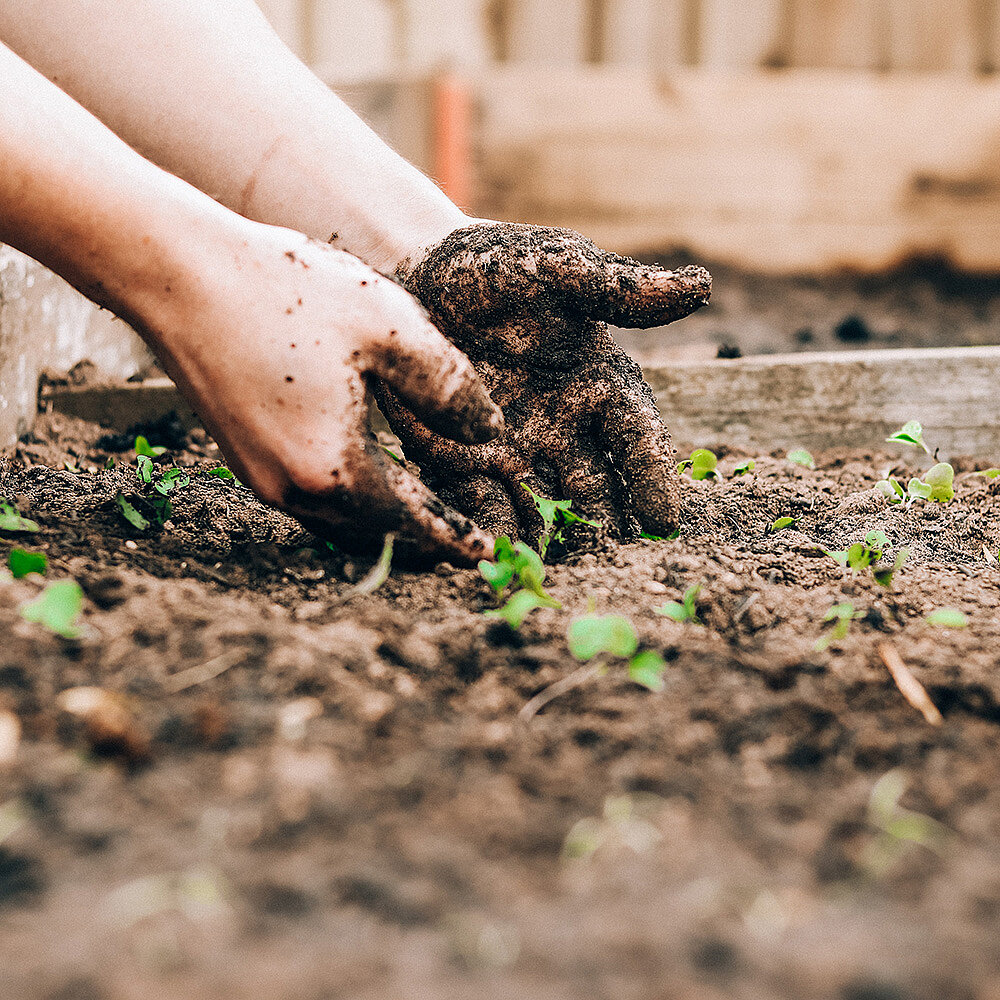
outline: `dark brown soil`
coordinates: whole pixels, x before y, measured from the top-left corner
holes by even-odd
[[[685,483],[682,537],[575,555],[550,570],[551,590],[565,609],[537,611],[517,635],[481,616],[494,600],[475,570],[400,571],[372,596],[349,596],[366,565],[332,552],[231,482],[194,475],[163,531],[139,535],[120,518],[114,494],[136,491],[134,465],[104,470],[95,428],[54,417],[0,471],[0,493],[39,522],[52,578],[76,577],[86,591],[84,638],[63,641],[18,616],[40,583],[0,579],[0,708],[18,717],[24,732],[14,763],[0,766],[0,996],[28,1000],[331,1000],[335,998],[606,1000],[761,998],[996,1000],[1000,995],[1000,592],[1000,571],[983,555],[1000,547],[997,483],[962,472],[953,504],[887,510],[870,489],[890,460],[869,454],[821,454],[817,472],[759,455],[754,475],[731,478],[737,455],[722,458],[723,483]],[[555,700],[527,724],[517,714],[529,697],[574,670],[565,627],[590,605],[629,616],[645,645],[667,658],[666,690],[657,695],[628,682],[619,668]],[[817,547],[843,547],[876,526],[913,554],[889,590],[843,571]],[[92,684],[123,698],[130,739],[99,738],[55,706],[59,691]],[[874,786],[891,771],[904,789],[899,805],[943,824],[928,848],[881,832],[869,805]],[[875,650],[892,643],[945,716],[936,729],[902,698]],[[824,612],[847,599],[863,614],[840,645],[816,653]],[[699,626],[657,617],[652,609],[700,582]],[[217,464],[203,436],[170,459],[198,470]],[[967,629],[934,629],[923,619],[941,605],[967,612]],[[795,528],[766,533],[779,514],[801,517]],[[896,834],[915,826],[896,813]]]

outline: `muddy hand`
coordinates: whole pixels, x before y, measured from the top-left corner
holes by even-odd
[[[541,521],[522,483],[547,496],[572,499],[578,512],[600,519],[622,538],[634,535],[637,525],[653,534],[667,534],[679,524],[679,479],[669,435],[638,365],[615,344],[605,324],[635,327],[662,325],[683,317],[708,303],[711,284],[709,273],[695,266],[669,272],[602,251],[575,231],[520,225],[482,223],[452,233],[403,276],[406,287],[426,306],[439,329],[470,358],[506,419],[505,433],[489,443],[469,446],[448,441],[430,431],[390,389],[380,388],[378,400],[409,457],[419,464],[426,480],[443,498],[493,533],[536,535]]]

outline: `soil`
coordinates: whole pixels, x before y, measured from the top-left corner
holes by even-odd
[[[63,640],[20,618],[19,608],[41,589],[37,578],[0,580],[0,720],[19,719],[22,739],[12,762],[0,763],[0,996],[28,1000],[532,998],[536,1000],[783,998],[854,1000],[996,1000],[1000,995],[1000,709],[997,481],[960,467],[955,502],[887,508],[871,489],[893,460],[876,454],[819,454],[817,472],[763,455],[750,475],[734,477],[737,453],[721,458],[722,482],[684,482],[680,538],[580,549],[549,568],[550,589],[564,609],[535,611],[518,634],[481,614],[496,602],[475,570],[398,568],[370,595],[354,589],[369,564],[334,551],[255,500],[243,486],[201,474],[219,464],[213,444],[197,431],[160,460],[192,471],[165,527],[140,534],[123,521],[114,496],[140,491],[129,455],[96,447],[102,429],[50,414],[0,469],[0,493],[42,526],[27,542],[49,554],[49,578],[77,578],[85,592],[83,637]],[[668,663],[661,694],[629,683],[620,665],[555,699],[527,723],[517,714],[530,697],[577,669],[564,641],[568,622],[591,607],[624,614]],[[888,589],[844,571],[820,549],[845,547],[876,526],[911,555]],[[897,651],[945,717],[935,728],[903,698],[878,655],[880,642]],[[817,653],[826,610],[849,600],[861,615],[843,641]],[[697,583],[699,624],[674,622],[652,611]],[[103,689],[102,716],[70,714],[58,693],[85,685]],[[925,615],[945,605],[968,613],[966,629],[932,628]],[[903,793],[887,821],[870,805],[894,781]],[[766,529],[781,514],[800,520],[774,534]]]

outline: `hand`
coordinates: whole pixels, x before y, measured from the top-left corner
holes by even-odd
[[[618,537],[634,536],[637,526],[656,535],[668,534],[679,525],[680,485],[669,435],[638,365],[615,344],[605,323],[634,327],[661,325],[686,316],[709,301],[710,274],[697,266],[669,272],[602,251],[575,231],[521,225],[482,223],[454,231],[404,276],[406,287],[425,305],[438,328],[470,358],[506,419],[506,432],[488,443],[470,445],[448,441],[432,432],[390,387],[377,390],[379,403],[409,457],[420,466],[425,480],[448,502],[492,533],[533,537],[540,529],[540,518],[522,483],[545,496],[572,499],[575,511],[604,522]]]
[[[244,238],[228,242],[175,281],[166,303],[147,310],[140,327],[199,413],[241,479],[261,497],[346,548],[368,547],[392,530],[421,551],[459,562],[472,563],[492,550],[492,541],[462,515],[448,508],[414,477],[387,457],[368,430],[366,392],[370,379],[380,378],[442,436],[465,442],[484,442],[500,432],[503,420],[468,360],[431,325],[421,307],[402,288],[347,253],[309,241],[295,232],[238,221]]]

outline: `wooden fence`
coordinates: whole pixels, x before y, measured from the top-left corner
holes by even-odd
[[[714,68],[794,67],[966,73],[992,73],[1000,70],[1000,0],[258,0],[279,33],[307,62],[328,68],[339,77],[433,68],[445,64],[468,67],[510,62],[557,66],[589,64],[630,66],[657,71],[681,65]]]

